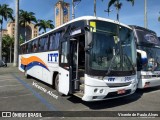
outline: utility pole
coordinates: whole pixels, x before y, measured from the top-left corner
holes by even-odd
[[[144,27],[147,28],[148,28],[148,24],[147,15],[147,0],[144,0]]]
[[[78,4],[82,1],[80,0],[72,0],[72,19],[76,18],[75,17],[75,7],[79,5]]]
[[[74,10],[74,0],[72,0],[72,19],[76,18],[75,17]]]
[[[62,1],[62,8],[61,19],[62,17],[61,22],[61,26],[64,22],[64,0],[60,0]]]
[[[16,0],[16,12],[15,25],[15,35],[14,48],[14,61],[13,66],[16,67],[18,66],[18,55],[19,41],[19,0]]]
[[[96,16],[96,0],[94,0],[94,16]]]

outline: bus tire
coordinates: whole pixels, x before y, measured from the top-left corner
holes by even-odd
[[[59,92],[59,76],[58,73],[55,79],[55,89],[60,96],[64,95],[63,94]]]
[[[27,70],[25,66],[25,68],[24,75],[26,79],[29,79],[29,75],[27,74]]]

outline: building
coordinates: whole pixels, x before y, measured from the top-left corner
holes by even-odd
[[[68,22],[70,18],[70,11],[69,13],[70,9],[70,4],[65,2],[62,1],[64,0],[59,0],[55,5],[55,26],[57,27],[63,24],[64,23]]]
[[[2,36],[9,34],[8,33],[6,29],[2,29]],[[1,30],[0,33],[1,35]]]
[[[38,28],[39,27],[33,27],[36,26],[32,23],[28,24],[27,24],[26,28],[22,26],[20,26],[19,33],[25,41],[25,29],[26,31],[26,40],[28,40],[38,36],[39,33]],[[9,22],[7,25],[7,31],[8,35],[11,35],[9,36],[14,37],[15,29],[15,23],[13,22]]]

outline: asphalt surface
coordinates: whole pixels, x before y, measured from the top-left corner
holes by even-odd
[[[85,102],[78,98],[72,95],[68,96],[58,96],[58,95],[55,90],[51,86],[44,83],[33,78],[27,79],[23,76],[25,75],[19,71],[17,67],[12,67],[12,65],[9,65],[9,67],[5,68],[0,67],[0,111],[55,111],[73,111],[73,114],[77,115],[78,117],[55,117],[54,116],[54,120],[59,119],[65,119],[69,120],[72,119],[76,120],[81,119],[91,120],[96,119],[94,120],[119,119],[127,119],[125,120],[132,119],[159,119],[159,117],[153,118],[143,118],[123,117],[119,117],[121,118],[115,117],[83,117],[83,113],[85,115],[86,115],[84,111],[88,114],[90,114],[86,112],[90,111],[94,111],[95,115],[97,110],[103,113],[106,112],[118,111],[136,111],[134,112],[143,111],[160,111],[160,87],[149,88],[147,89],[142,90],[138,90],[132,95],[122,98],[115,99],[95,102]],[[35,119],[45,120],[49,120],[53,119],[53,117],[44,117],[42,118],[34,118]],[[74,112],[77,111],[82,111],[82,115],[78,115],[79,114]],[[13,119],[17,120],[22,118],[2,118],[5,119]],[[25,119],[30,119],[32,120],[33,118],[24,118]],[[101,113],[96,113],[99,114]]]

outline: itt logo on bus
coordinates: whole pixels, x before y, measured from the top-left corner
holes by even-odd
[[[57,57],[58,59],[58,53],[52,53],[48,54],[48,62],[52,62],[50,63],[54,62],[58,62]]]
[[[108,81],[113,81],[114,83],[115,78],[108,78]]]

